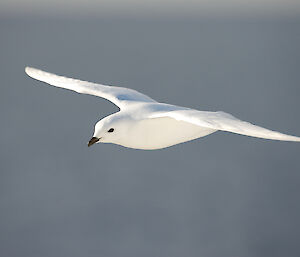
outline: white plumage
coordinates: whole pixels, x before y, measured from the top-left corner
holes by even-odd
[[[139,149],[146,149],[150,150],[163,148],[205,136],[219,130],[255,137],[277,140],[288,141],[295,141],[300,142],[300,137],[292,136],[260,127],[238,119],[231,115],[224,112],[213,112],[201,111],[157,102],[149,97],[134,90],[122,87],[108,86],[79,80],[65,77],[46,72],[26,66],[25,70],[28,75],[33,78],[47,83],[51,85],[75,91],[79,93],[98,96],[107,99],[119,107],[120,111],[109,116],[101,120],[96,124],[93,138],[90,140],[89,145],[99,142],[118,144],[127,147]]]

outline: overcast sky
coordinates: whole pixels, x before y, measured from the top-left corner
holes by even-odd
[[[16,0],[0,0],[0,12],[8,15],[13,14],[35,14],[42,15],[46,14],[50,15],[55,14],[59,15],[64,14],[90,15],[94,14],[111,15],[131,15],[142,16],[147,15],[151,16],[156,15],[177,16],[214,15],[219,16],[234,15],[241,16],[245,15],[288,16],[298,16],[300,13],[300,0],[209,0],[187,0],[183,1],[177,0],[145,0],[141,1],[137,0],[89,0],[85,1],[79,0]]]

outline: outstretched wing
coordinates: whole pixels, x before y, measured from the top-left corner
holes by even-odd
[[[239,134],[255,137],[275,140],[288,141],[295,141],[300,142],[300,137],[293,136],[274,131],[260,127],[244,121],[238,119],[231,115],[224,112],[210,112],[193,110],[178,110],[158,113],[151,115],[151,118],[166,117],[174,118],[174,119],[191,123],[205,128],[209,128],[217,130],[226,131]]]
[[[110,101],[116,105],[121,109],[135,102],[154,102],[156,101],[147,96],[132,89],[125,88],[121,87],[110,86],[98,84],[66,77],[60,76],[37,69],[30,67],[26,67],[25,71],[29,76],[33,78],[47,83],[54,86],[63,88],[75,91],[79,93],[93,95],[101,97],[106,99]]]

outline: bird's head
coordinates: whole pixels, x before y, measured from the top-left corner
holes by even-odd
[[[124,120],[123,116],[117,113],[106,117],[102,119],[96,123],[93,136],[88,143],[88,146],[101,142],[102,143],[112,143],[119,144],[120,139],[125,136],[129,126],[128,121]]]

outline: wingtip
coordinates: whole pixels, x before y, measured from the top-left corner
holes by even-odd
[[[25,72],[29,77],[36,78],[36,76],[40,71],[41,73],[41,71],[35,68],[28,66],[25,67]]]
[[[30,71],[31,72],[33,68],[28,66],[26,66],[25,69],[25,73],[28,75],[30,75]]]

